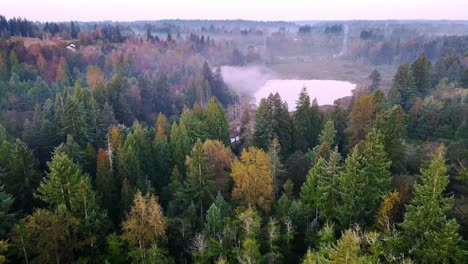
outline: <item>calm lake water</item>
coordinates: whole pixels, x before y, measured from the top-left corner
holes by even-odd
[[[271,93],[279,93],[283,101],[287,102],[290,111],[295,111],[296,105],[300,91],[304,87],[306,87],[312,101],[315,97],[320,105],[333,105],[334,100],[344,97],[352,95],[352,90],[355,89],[356,85],[349,82],[330,80],[295,80],[297,79],[285,80],[273,79],[267,81],[260,89],[256,91],[254,95],[257,106],[262,98],[266,98]]]

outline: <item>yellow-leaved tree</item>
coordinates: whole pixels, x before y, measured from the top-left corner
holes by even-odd
[[[240,200],[245,206],[257,206],[268,212],[271,206],[273,191],[272,166],[272,161],[270,156],[262,150],[254,147],[250,147],[242,152],[240,160],[235,160],[232,165],[232,170],[231,174],[235,184],[232,194],[233,198]]]
[[[160,241],[165,238],[166,221],[161,207],[158,203],[155,196],[151,194],[142,195],[139,190],[135,195],[133,205],[130,211],[122,225],[123,232],[122,236],[137,253],[140,262],[146,263],[148,250],[156,249]]]

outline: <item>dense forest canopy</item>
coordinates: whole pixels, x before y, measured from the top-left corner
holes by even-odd
[[[240,20],[175,20],[124,22],[35,22],[25,19],[0,17],[0,263],[372,263],[467,263],[468,216],[468,23],[464,21],[356,21],[263,22]],[[243,94],[225,82],[221,67],[251,65],[302,72],[298,65],[309,65],[313,72],[317,62],[329,72],[336,65],[353,65],[352,80],[359,84],[351,97],[337,100],[333,106],[320,106],[304,87],[298,97],[295,111],[276,93],[262,99],[257,107],[251,105],[250,94]],[[338,79],[349,76],[330,73]]]

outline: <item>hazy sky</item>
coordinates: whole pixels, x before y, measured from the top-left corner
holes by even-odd
[[[95,21],[110,20],[119,21],[152,20],[175,18],[186,19],[232,19],[269,20],[338,20],[361,19],[435,19],[468,20],[468,0],[314,0],[2,0],[0,12],[8,18],[14,17],[24,17],[31,20],[48,21]]]

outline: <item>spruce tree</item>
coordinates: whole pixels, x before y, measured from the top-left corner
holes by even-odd
[[[230,146],[230,137],[229,124],[223,107],[218,101],[215,97],[212,97],[210,101],[206,110],[206,122],[209,129],[209,139],[219,140],[223,142],[226,146]]]
[[[448,196],[444,194],[449,181],[445,164],[445,148],[442,144],[436,150],[426,168],[422,168],[417,182],[414,187],[413,198],[407,207],[403,222],[401,225],[402,230],[401,241],[409,254],[413,256],[416,260],[422,263],[452,263],[462,262],[467,252],[462,249],[461,238],[458,232],[459,226],[455,219],[448,219],[446,214],[453,207],[453,196]]]
[[[381,79],[381,75],[379,71],[376,70],[378,69],[374,69],[370,75],[369,78],[371,80],[371,84],[368,89],[369,93],[372,93],[377,90],[380,86]]]
[[[432,66],[431,62],[427,59],[425,54],[423,52],[419,57],[411,66],[412,72],[414,77],[415,85],[418,91],[418,95],[421,97],[427,95],[431,87],[432,77]]]
[[[388,160],[384,148],[382,134],[373,128],[363,141],[359,142],[353,149],[346,159],[343,172],[340,177],[339,186],[341,196],[341,200],[337,210],[337,214],[341,225],[345,228],[352,224],[356,223],[365,226],[369,225],[372,221],[378,207],[381,202],[382,196],[390,192],[390,179],[391,177],[389,169],[391,164]]]
[[[400,104],[406,112],[413,106],[413,105],[417,96],[417,89],[412,70],[410,65],[404,64],[398,68],[397,72],[394,77],[390,94],[394,95],[393,98],[393,103]],[[399,99],[397,96],[395,95],[399,95]]]
[[[3,239],[15,221],[15,213],[11,213],[11,207],[13,203],[14,200],[12,196],[4,191],[4,189],[3,185],[0,185],[0,239]]]
[[[79,166],[72,161],[64,152],[58,151],[54,155],[52,159],[48,164],[50,171],[37,189],[36,197],[53,207],[57,207],[62,204],[65,205],[66,209],[76,216],[82,219],[86,219],[96,207],[95,194],[91,187],[90,179],[88,175],[82,173]]]
[[[174,122],[171,129],[170,140],[171,151],[173,156],[173,161],[180,171],[184,172],[186,167],[185,166],[185,161],[186,155],[188,155],[190,151],[191,146],[189,137],[184,123],[182,122],[178,125]]]
[[[193,200],[199,209],[199,215],[202,219],[205,210],[214,199],[214,179],[213,168],[208,159],[203,145],[199,139],[195,144],[189,157],[188,156],[186,161],[187,169],[187,178],[185,184],[185,192],[187,199]]]
[[[31,150],[29,150],[25,144],[18,139],[14,144],[10,143],[5,137],[5,133],[2,137],[6,139],[0,139],[0,166],[1,170],[0,177],[6,192],[12,195],[15,199],[12,206],[13,210],[21,210],[26,213],[31,211],[36,201],[33,195],[41,180],[41,175],[38,173],[37,168],[38,163]],[[4,130],[0,132],[4,134]]]
[[[392,162],[391,168],[392,172],[401,173],[405,171],[406,167],[406,149],[404,140],[406,135],[406,127],[405,114],[401,106],[397,105],[392,108],[389,112],[385,113],[383,120],[378,126],[380,129],[384,137],[384,146],[389,158]]]
[[[306,87],[303,87],[299,95],[299,99],[296,103],[296,110],[293,116],[294,131],[295,143],[295,148],[299,148],[304,152],[310,147],[315,139],[313,137],[313,130],[315,130],[312,118],[312,112],[310,98],[307,91]]]

